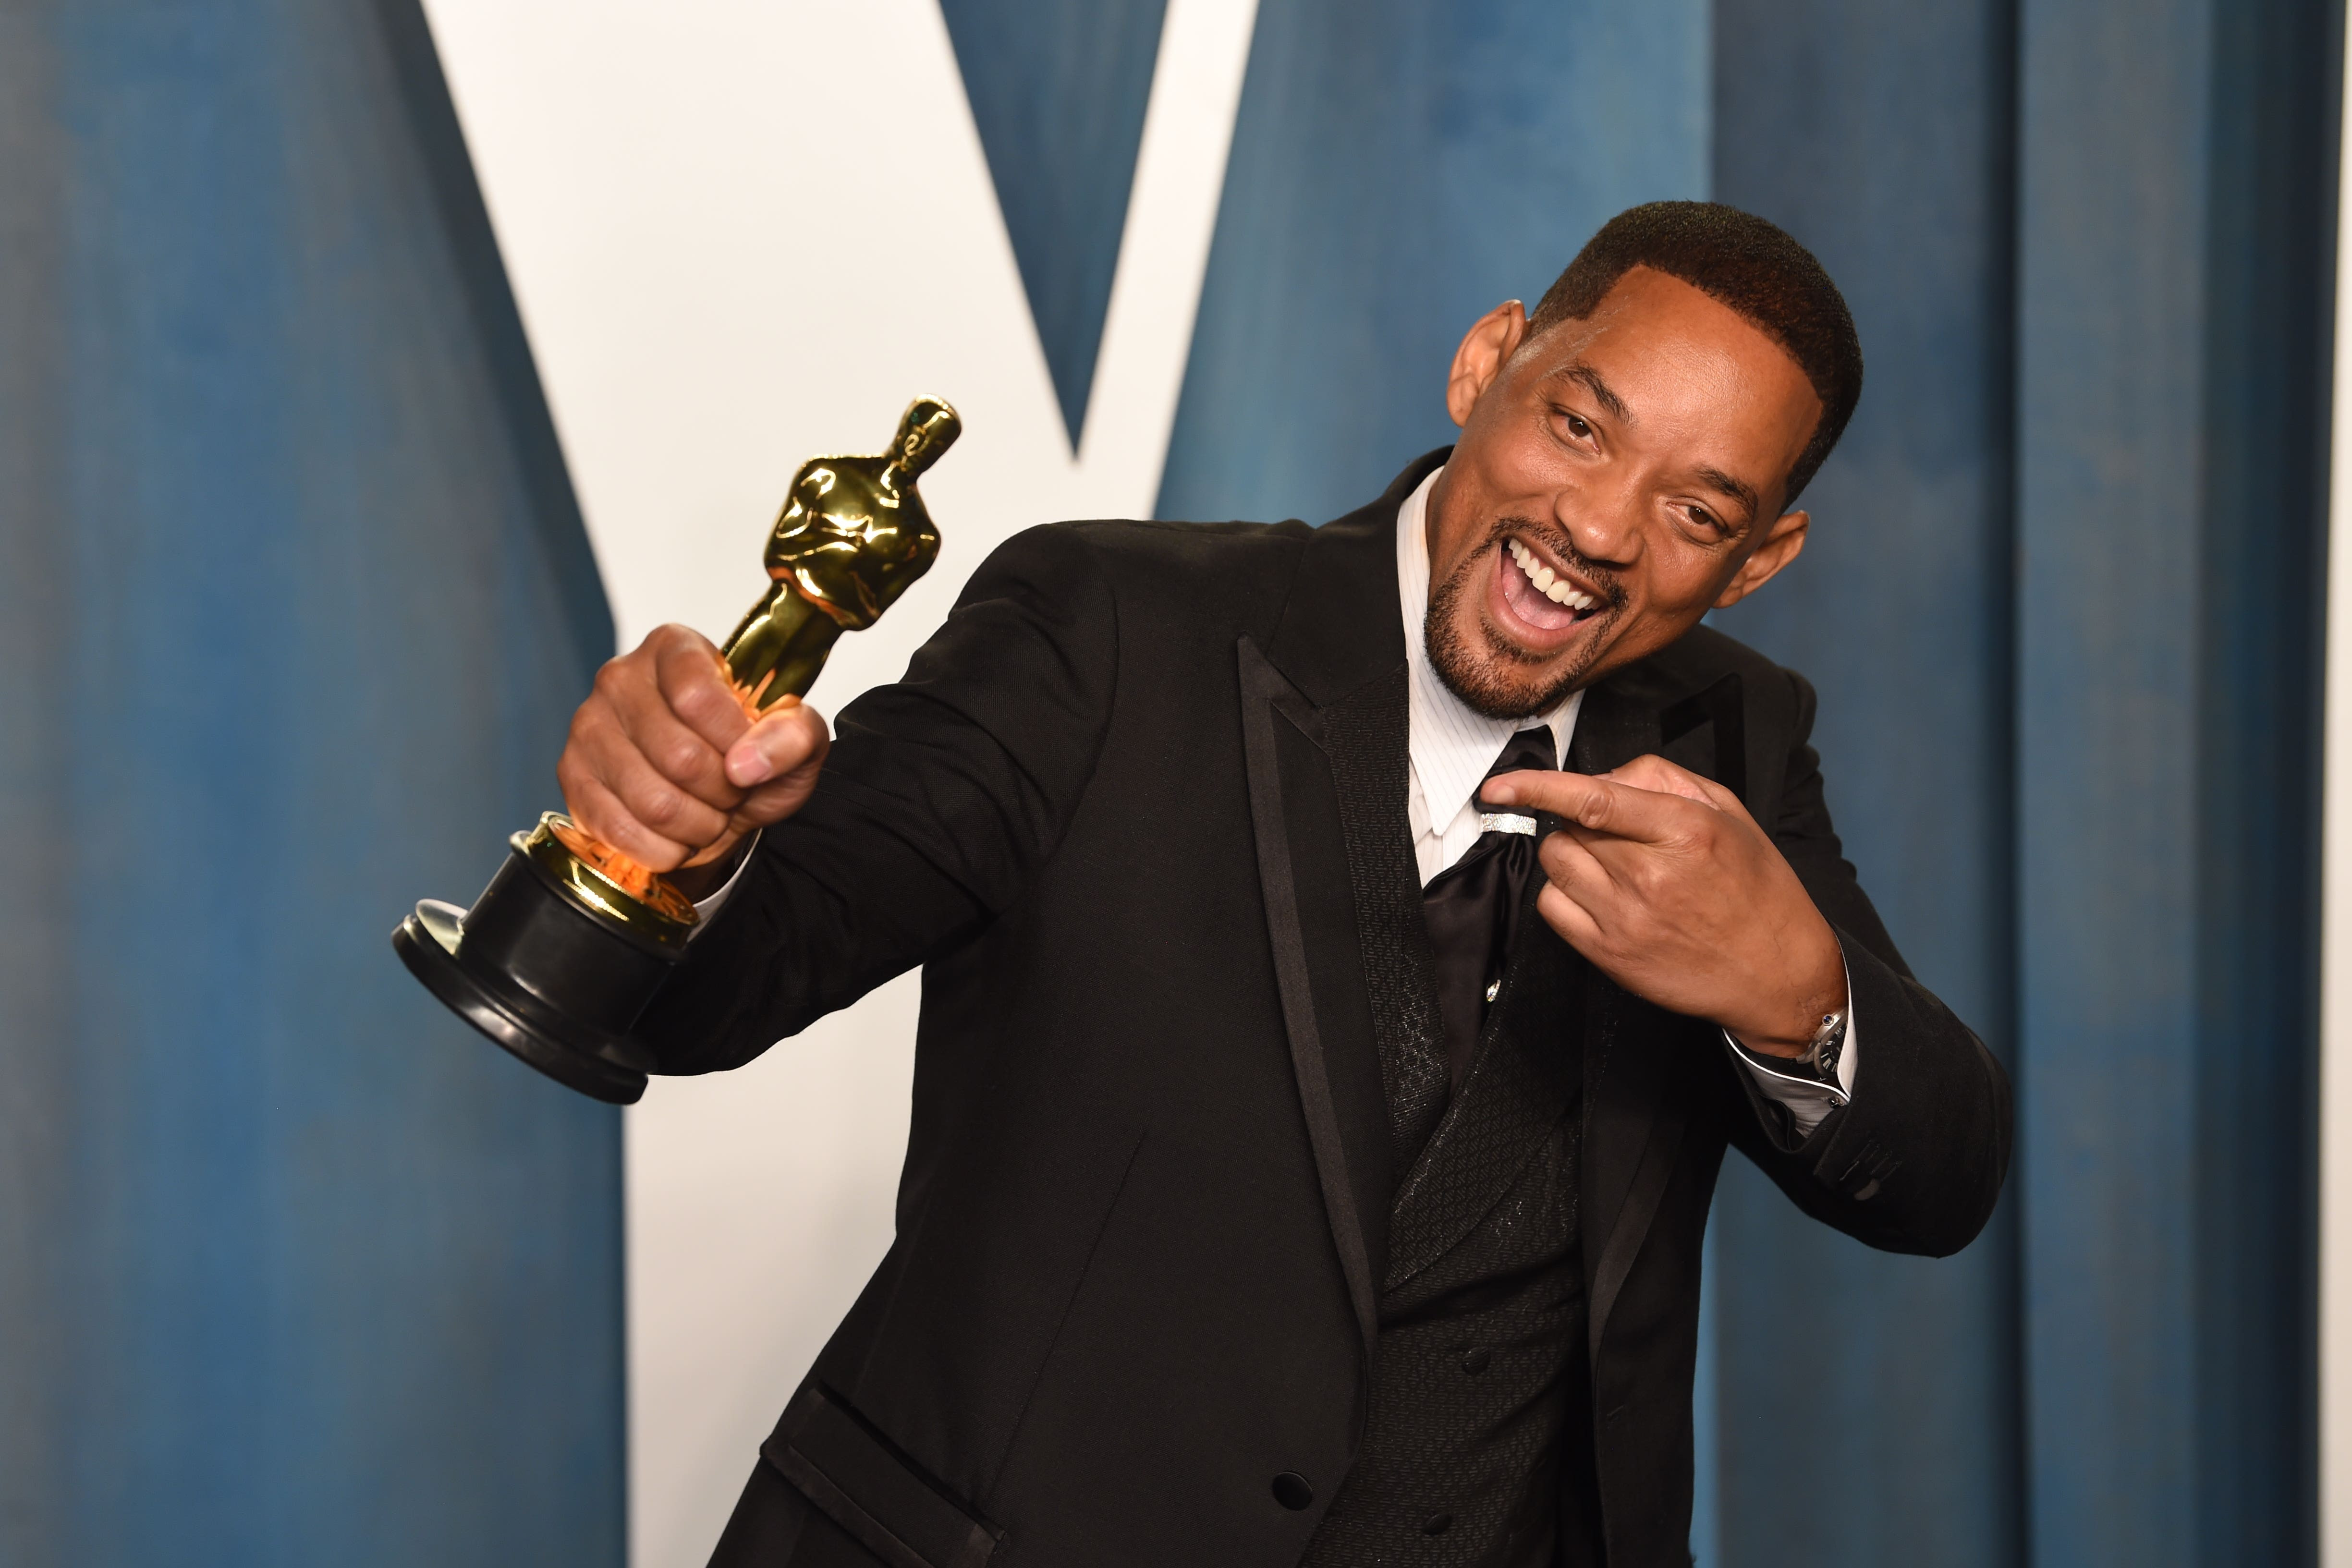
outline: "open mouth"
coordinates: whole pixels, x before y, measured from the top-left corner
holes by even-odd
[[[1608,602],[1605,595],[1563,572],[1517,538],[1507,538],[1500,546],[1501,557],[1498,566],[1503,599],[1515,617],[1538,632],[1555,633],[1566,632],[1599,612]]]

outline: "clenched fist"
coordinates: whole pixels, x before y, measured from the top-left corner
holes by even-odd
[[[1484,787],[1486,800],[1539,808],[1566,819],[1566,827],[1545,839],[1538,856],[1549,884],[1538,896],[1538,912],[1565,940],[1625,989],[1670,1010],[1715,1021],[1755,1051],[1784,1057],[1801,1056],[1824,1014],[1847,1009],[1844,962],[1834,934],[1775,844],[1728,789],[1654,756],[1645,756],[1604,776],[1527,771],[1502,775]]]
[[[745,836],[793,814],[808,799],[830,744],[825,724],[817,713],[790,697],[753,723],[729,682],[716,647],[698,632],[675,624],[656,628],[637,649],[607,662],[573,718],[557,772],[569,813],[597,838],[672,880],[688,896],[702,896],[722,880]]]

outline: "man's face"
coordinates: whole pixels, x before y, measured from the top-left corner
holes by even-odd
[[[1427,528],[1433,583],[1426,631],[1432,659],[1447,684],[1475,709],[1503,718],[1543,712],[1575,689],[1672,643],[1712,608],[1736,602],[1796,557],[1808,524],[1803,512],[1780,513],[1786,478],[1818,423],[1822,406],[1796,361],[1759,329],[1690,284],[1640,267],[1622,278],[1587,319],[1563,321],[1530,340],[1517,302],[1503,305],[1475,326],[1454,360],[1447,403],[1463,434],[1432,497]]]

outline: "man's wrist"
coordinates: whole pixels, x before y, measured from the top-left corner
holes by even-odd
[[[756,835],[745,834],[721,854],[707,862],[680,866],[665,874],[665,879],[690,901],[700,902],[725,885],[740,866]]]
[[[1794,1006],[1769,1021],[1755,1019],[1717,1020],[1744,1049],[1759,1055],[1792,1061],[1809,1059],[1816,1053],[1824,1030],[1832,1030],[1850,1009],[1847,976],[1842,950],[1832,936],[1824,974]]]
[[[1807,1060],[1819,1050],[1825,1031],[1833,1031],[1846,1011],[1843,1000],[1837,1007],[1807,1017],[1810,1026],[1802,1035],[1766,1034],[1723,1025],[1725,1030],[1745,1049],[1756,1054],[1791,1061]]]

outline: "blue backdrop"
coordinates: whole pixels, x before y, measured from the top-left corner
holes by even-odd
[[[512,308],[415,0],[384,5],[63,0],[0,9],[0,853],[16,868],[0,934],[0,1563],[33,1565],[616,1564],[624,1511],[617,1118],[546,1086],[442,1012],[389,956],[388,925],[422,890],[467,897],[552,791],[549,760],[612,631]]]
[[[1718,6],[1715,194],[1780,223],[1815,250],[1848,297],[1867,357],[1865,394],[1839,450],[1801,499],[1817,519],[1800,566],[1719,622],[1814,680],[1822,697],[1815,737],[1847,850],[1912,967],[2013,1065],[2011,460],[2012,30],[2006,5],[1959,0],[1933,6],[1725,0]],[[1934,1261],[1878,1254],[1805,1219],[1745,1161],[1729,1161],[1717,1200],[1722,1562],[1971,1566],[2020,1561],[2024,1499],[2016,1312],[2018,1196],[2030,1178],[2021,1160],[1989,1232],[1957,1259]],[[1788,1486],[1774,1433],[1838,1479],[1831,1507],[1811,1489]],[[1759,1327],[1807,1323],[1810,1355],[1772,1354],[1753,1343]]]
[[[1809,556],[1727,624],[1816,680],[1833,809],[1899,943],[2016,1069],[2022,1132],[2009,1199],[1983,1240],[1945,1262],[1881,1258],[1801,1221],[1735,1161],[1717,1210],[1709,1564],[2229,1564],[2312,1560],[2314,710],[2341,6],[2273,0],[1975,0],[1900,8],[1846,0],[1264,0],[1160,512],[1199,517],[1337,515],[1447,435],[1441,377],[1461,328],[1502,297],[1534,298],[1599,221],[1636,200],[1712,193],[1779,220],[1822,254],[1853,303],[1871,371],[1856,423],[1812,490]],[[0,9],[0,850],[20,871],[0,931],[0,1561],[37,1564],[615,1563],[624,1536],[617,1128],[612,1112],[546,1089],[441,1013],[388,957],[384,927],[420,889],[466,896],[551,791],[547,761],[611,632],[572,500],[415,1],[225,0],[196,14],[151,0],[34,0]],[[1072,439],[1082,428],[1163,0],[941,0]]]
[[[2027,0],[2020,22],[2017,297],[2018,925],[2026,1409],[2033,1545],[2042,1562],[2210,1563],[2308,1561],[2312,1544],[2314,921],[2316,652],[2340,8],[2256,0],[2060,5]]]

